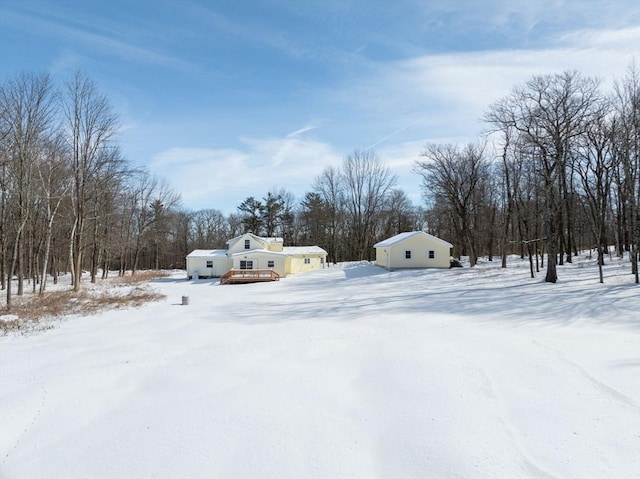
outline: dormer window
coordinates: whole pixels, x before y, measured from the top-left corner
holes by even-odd
[[[245,241],[245,249],[248,250],[250,249],[250,241],[251,240],[247,239]]]

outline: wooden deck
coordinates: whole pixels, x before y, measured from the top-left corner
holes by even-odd
[[[232,269],[220,277],[220,284],[250,283],[259,282],[279,281],[280,277],[278,273],[270,269],[264,270],[242,270]]]

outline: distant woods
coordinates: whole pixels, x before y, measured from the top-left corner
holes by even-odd
[[[507,268],[507,256],[514,253],[529,259],[531,278],[543,270],[547,283],[558,281],[557,265],[569,264],[580,251],[595,256],[600,267],[600,282],[604,281],[602,269],[608,255],[627,255],[634,280],[638,284],[638,254],[640,242],[640,74],[632,65],[623,78],[617,80],[612,92],[604,92],[599,81],[574,72],[534,77],[488,107],[484,117],[486,130],[481,138],[467,145],[429,144],[417,157],[414,170],[422,179],[425,205],[417,208],[397,185],[397,178],[371,150],[355,150],[338,166],[329,166],[319,175],[298,204],[287,191],[271,192],[261,198],[249,197],[238,206],[238,213],[225,219],[216,209],[197,213],[192,222],[197,234],[191,238],[197,247],[223,246],[227,238],[248,231],[261,235],[283,237],[286,244],[318,244],[327,250],[331,261],[372,260],[374,243],[401,232],[421,229],[453,243],[455,256],[467,256],[472,267],[480,256],[498,260]]]
[[[284,190],[269,193],[260,200],[250,196],[238,208],[238,217],[231,216],[231,225],[241,225],[240,230],[233,230],[219,240],[247,231],[264,236],[280,236],[288,245],[318,245],[327,250],[329,261],[334,262],[349,260],[370,260],[373,254],[373,244],[381,238],[422,227],[421,219],[424,215],[420,210],[414,207],[404,192],[396,188],[397,178],[372,151],[356,150],[345,158],[339,167],[329,166],[315,180],[310,190],[297,205],[292,195]]]
[[[638,284],[638,253],[640,247],[640,75],[633,65],[624,77],[616,81],[612,92],[604,92],[598,80],[585,77],[576,72],[538,76],[514,88],[510,94],[489,106],[484,118],[487,125],[487,137],[475,145],[428,145],[416,165],[416,171],[422,176],[425,196],[429,202],[427,218],[430,229],[459,246],[458,253],[469,256],[472,266],[480,255],[501,256],[505,268],[507,253],[517,252],[530,258],[532,278],[544,261],[543,252],[547,255],[545,282],[557,282],[557,265],[568,263],[581,251],[595,251],[600,269],[600,281],[603,281],[602,267],[610,245],[614,245],[616,254],[629,253],[631,270]]]
[[[35,292],[44,292],[49,277],[55,282],[61,273],[70,273],[74,290],[79,289],[81,276],[86,273],[94,283],[98,275],[106,276],[109,270],[119,271],[168,266],[165,249],[173,231],[180,198],[165,181],[134,165],[122,156],[117,141],[119,121],[106,96],[99,91],[92,80],[79,73],[57,87],[49,76],[25,73],[0,84],[0,278],[2,290],[6,290],[6,303],[9,308],[13,294],[22,295],[27,280]],[[13,291],[12,278],[17,279],[17,291]]]
[[[119,120],[108,100],[91,79],[80,73],[57,86],[49,76],[25,73],[0,82],[0,281],[10,307],[12,294],[22,295],[27,284],[40,293],[62,273],[69,273],[77,290],[83,274],[95,281],[112,271],[123,272],[144,269],[185,268],[185,256],[194,248],[223,248],[227,239],[246,232],[283,238],[287,245],[319,245],[328,251],[330,261],[371,260],[376,242],[401,232],[420,229],[454,243],[454,256],[467,255],[472,266],[482,257],[499,258],[507,268],[507,255],[516,253],[529,258],[532,276],[543,269],[548,283],[558,279],[557,266],[570,262],[580,251],[592,251],[601,266],[608,255],[628,253],[631,271],[637,283],[640,240],[640,74],[632,65],[611,91],[604,91],[599,81],[574,72],[534,77],[488,107],[484,117],[486,129],[481,139],[466,145],[430,144],[416,154],[415,173],[422,177],[424,205],[416,207],[398,185],[396,176],[372,150],[355,150],[338,165],[327,166],[300,199],[284,189],[256,193],[239,204],[236,213],[226,215],[215,208],[216,198],[211,198],[212,208],[187,212],[167,181],[153,175],[123,156],[118,145]]]

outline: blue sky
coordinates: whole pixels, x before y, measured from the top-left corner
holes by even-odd
[[[166,1],[116,0],[0,0],[0,79],[25,71],[48,72],[61,81],[80,69],[95,80],[121,118],[120,144],[127,158],[168,179],[189,209],[215,208],[231,214],[247,196],[263,197],[269,191],[285,188],[299,198],[310,190],[314,179],[327,165],[337,165],[354,149],[372,148],[399,178],[398,186],[420,205],[419,177],[410,170],[427,142],[473,142],[484,128],[480,119],[487,106],[533,75],[573,70],[601,78],[606,86],[625,72],[633,58],[640,63],[640,7],[636,1],[548,0],[528,1],[308,0],[170,0]]]

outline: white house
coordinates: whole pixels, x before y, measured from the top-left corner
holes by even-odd
[[[186,256],[187,275],[189,279],[203,277],[217,277],[228,271],[231,267],[232,261],[227,255],[227,250],[220,249],[210,250],[202,250],[198,249],[193,251]]]
[[[453,245],[439,238],[421,231],[413,231],[401,233],[375,244],[376,256],[376,264],[389,270],[409,268],[450,268],[451,249]]]
[[[325,268],[327,252],[323,249],[317,246],[283,247],[283,238],[270,238],[260,237],[251,233],[246,233],[227,241],[227,250],[195,250],[187,256],[187,279],[206,277],[217,277],[221,276],[231,269],[246,270],[269,269],[278,273],[280,277],[301,272]]]

